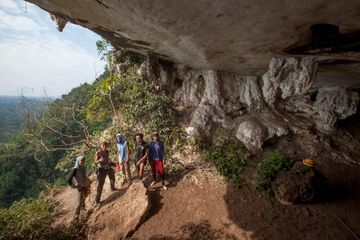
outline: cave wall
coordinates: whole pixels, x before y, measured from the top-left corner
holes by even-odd
[[[359,1],[278,1],[248,0],[235,2],[230,0],[218,1],[201,0],[197,1],[149,1],[95,0],[72,1],[27,0],[36,4],[50,13],[60,32],[70,22],[86,27],[110,41],[117,51],[114,58],[116,73],[120,75],[126,71],[126,67],[121,60],[124,52],[129,51],[142,54],[145,59],[137,72],[156,84],[158,88],[173,96],[177,109],[182,113],[186,129],[189,135],[204,140],[214,138],[218,132],[238,138],[253,153],[261,151],[265,142],[271,139],[289,135],[310,136],[305,144],[310,155],[316,155],[316,146],[325,146],[331,148],[330,138],[335,135],[354,146],[359,144],[347,134],[337,135],[337,122],[355,114],[359,103],[360,63],[359,34],[360,28]],[[350,162],[354,162],[352,157],[343,156]]]
[[[359,88],[347,85],[338,85],[316,84],[319,62],[313,58],[275,57],[269,62],[268,70],[262,77],[211,70],[196,70],[176,64],[169,68],[164,67],[161,62],[153,59],[151,65],[147,60],[143,65],[141,74],[152,76],[152,80],[161,88],[172,94],[178,109],[186,114],[186,125],[188,134],[201,139],[211,139],[217,128],[222,128],[226,134],[231,134],[243,142],[248,149],[253,152],[261,151],[264,143],[272,138],[307,131],[315,131],[330,136],[336,129],[336,123],[356,113],[359,102]],[[153,72],[149,71],[149,64]]]

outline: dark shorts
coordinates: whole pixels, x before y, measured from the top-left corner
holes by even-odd
[[[138,162],[139,161],[135,159],[134,161],[134,165],[136,168],[136,166]],[[147,160],[146,160],[144,161],[143,162],[144,166],[147,164]]]

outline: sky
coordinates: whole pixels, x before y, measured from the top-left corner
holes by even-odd
[[[70,23],[67,24],[63,32],[59,32],[56,28],[56,24],[51,19],[48,13],[37,7],[37,6],[22,0],[0,0],[0,95],[14,96],[23,94],[26,96],[41,96],[58,97],[68,92],[73,88],[85,82],[91,83],[96,77],[102,73],[105,63],[101,61],[96,49],[96,41],[100,39],[99,36],[87,29]]]

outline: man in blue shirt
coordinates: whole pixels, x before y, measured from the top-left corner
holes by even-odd
[[[156,174],[158,174],[162,181],[163,189],[166,191],[167,187],[165,183],[164,172],[164,162],[166,159],[164,143],[160,140],[159,134],[158,132],[154,132],[152,136],[153,140],[149,143],[149,158],[152,170],[152,175],[154,179],[154,181],[149,185],[151,186],[155,184],[156,182]]]
[[[117,134],[116,135],[115,141],[116,145],[116,155],[118,159],[120,167],[121,170],[126,182],[127,182],[129,186],[131,183],[130,163],[129,162],[129,150],[127,141],[124,138],[122,134],[119,133]]]

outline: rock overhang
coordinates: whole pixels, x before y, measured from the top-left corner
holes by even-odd
[[[71,22],[90,29],[106,38],[117,48],[123,48],[146,54],[154,54],[161,58],[172,62],[186,65],[195,69],[212,69],[249,75],[262,75],[266,70],[271,58],[278,56],[311,56],[321,59],[335,59],[360,61],[360,56],[357,50],[347,48],[346,52],[340,51],[314,51],[310,53],[292,52],[291,49],[301,49],[302,45],[308,46],[314,40],[310,28],[317,24],[326,23],[339,27],[340,34],[354,36],[360,31],[360,16],[357,11],[360,7],[360,2],[355,0],[345,1],[326,1],[316,0],[308,1],[250,0],[234,1],[230,0],[214,1],[205,0],[193,1],[188,0],[180,1],[159,0],[155,1],[87,0],[80,1],[66,0],[60,1],[38,0],[27,0],[36,4],[45,10]]]

